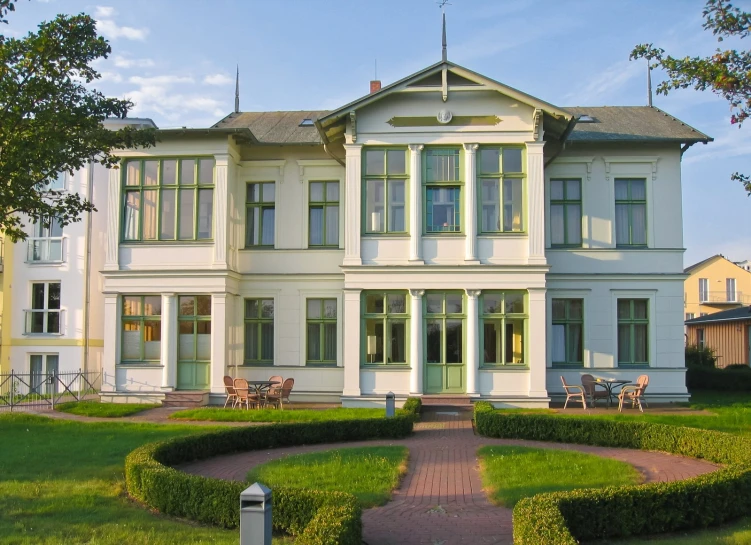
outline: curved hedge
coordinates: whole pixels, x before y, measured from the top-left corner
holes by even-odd
[[[540,494],[518,502],[513,511],[514,545],[573,545],[583,540],[661,533],[716,525],[746,515],[751,504],[751,439],[714,431],[658,424],[561,417],[557,416],[524,414],[502,414],[486,402],[477,402],[475,406],[476,429],[481,436],[562,442],[657,451],[704,459],[728,466],[715,472],[681,481]]]
[[[132,497],[163,513],[225,528],[239,527],[239,495],[249,484],[186,474],[172,467],[184,463],[236,452],[322,443],[405,437],[412,432],[413,416],[407,415],[393,418],[286,424],[234,428],[149,444],[136,449],[127,456],[125,465],[126,487]],[[277,487],[273,491],[273,529],[297,536],[295,543],[303,545],[360,545],[362,536],[361,509],[355,497],[345,493]]]

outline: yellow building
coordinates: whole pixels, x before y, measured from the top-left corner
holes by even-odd
[[[751,304],[751,272],[747,271],[721,255],[715,255],[685,269],[684,272],[689,275],[684,282],[684,305],[685,319],[687,320]]]

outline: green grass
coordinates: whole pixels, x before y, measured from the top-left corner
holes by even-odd
[[[283,486],[347,492],[356,496],[363,508],[371,507],[384,504],[389,500],[392,490],[397,487],[402,476],[406,471],[406,461],[409,453],[405,447],[384,446],[380,447],[346,448],[290,456],[263,464],[252,469],[247,476],[248,482],[260,482],[273,489],[276,486]]]
[[[336,408],[320,410],[306,409],[287,409],[283,410],[273,409],[265,409],[257,410],[213,408],[184,409],[171,414],[169,419],[201,421],[234,422],[305,422],[362,419],[381,418],[385,417],[385,409],[345,408]]]
[[[149,409],[162,406],[158,404],[136,404],[102,403],[94,401],[81,401],[79,402],[71,402],[61,403],[55,406],[55,410],[68,413],[82,416],[112,418],[130,416]]]
[[[651,543],[659,545],[751,545],[751,518],[745,518],[735,523],[726,525],[719,528],[713,528],[695,532],[669,534],[664,536],[641,536],[637,538],[622,540],[602,540],[590,543],[590,545],[639,545],[645,543]]]
[[[639,483],[642,477],[635,468],[627,463],[579,452],[554,449],[544,449],[510,446],[484,446],[477,451],[481,462],[481,473],[483,485],[493,503],[499,504],[512,508],[520,499],[541,493],[586,488],[596,488]]]

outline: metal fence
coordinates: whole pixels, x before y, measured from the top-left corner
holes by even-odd
[[[95,372],[37,373],[17,373],[11,370],[10,374],[0,374],[0,412],[7,411],[30,410],[51,410],[59,403],[89,399],[97,399],[99,389],[101,385],[101,372]]]

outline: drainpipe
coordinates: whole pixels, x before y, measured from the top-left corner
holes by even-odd
[[[91,273],[91,263],[92,231],[93,223],[91,210],[86,215],[86,249],[84,259],[84,267],[85,299],[83,313],[84,322],[83,327],[84,331],[83,362],[83,372],[87,373],[89,368],[90,324]],[[87,193],[87,200],[93,203],[94,160],[92,156],[88,166]]]

